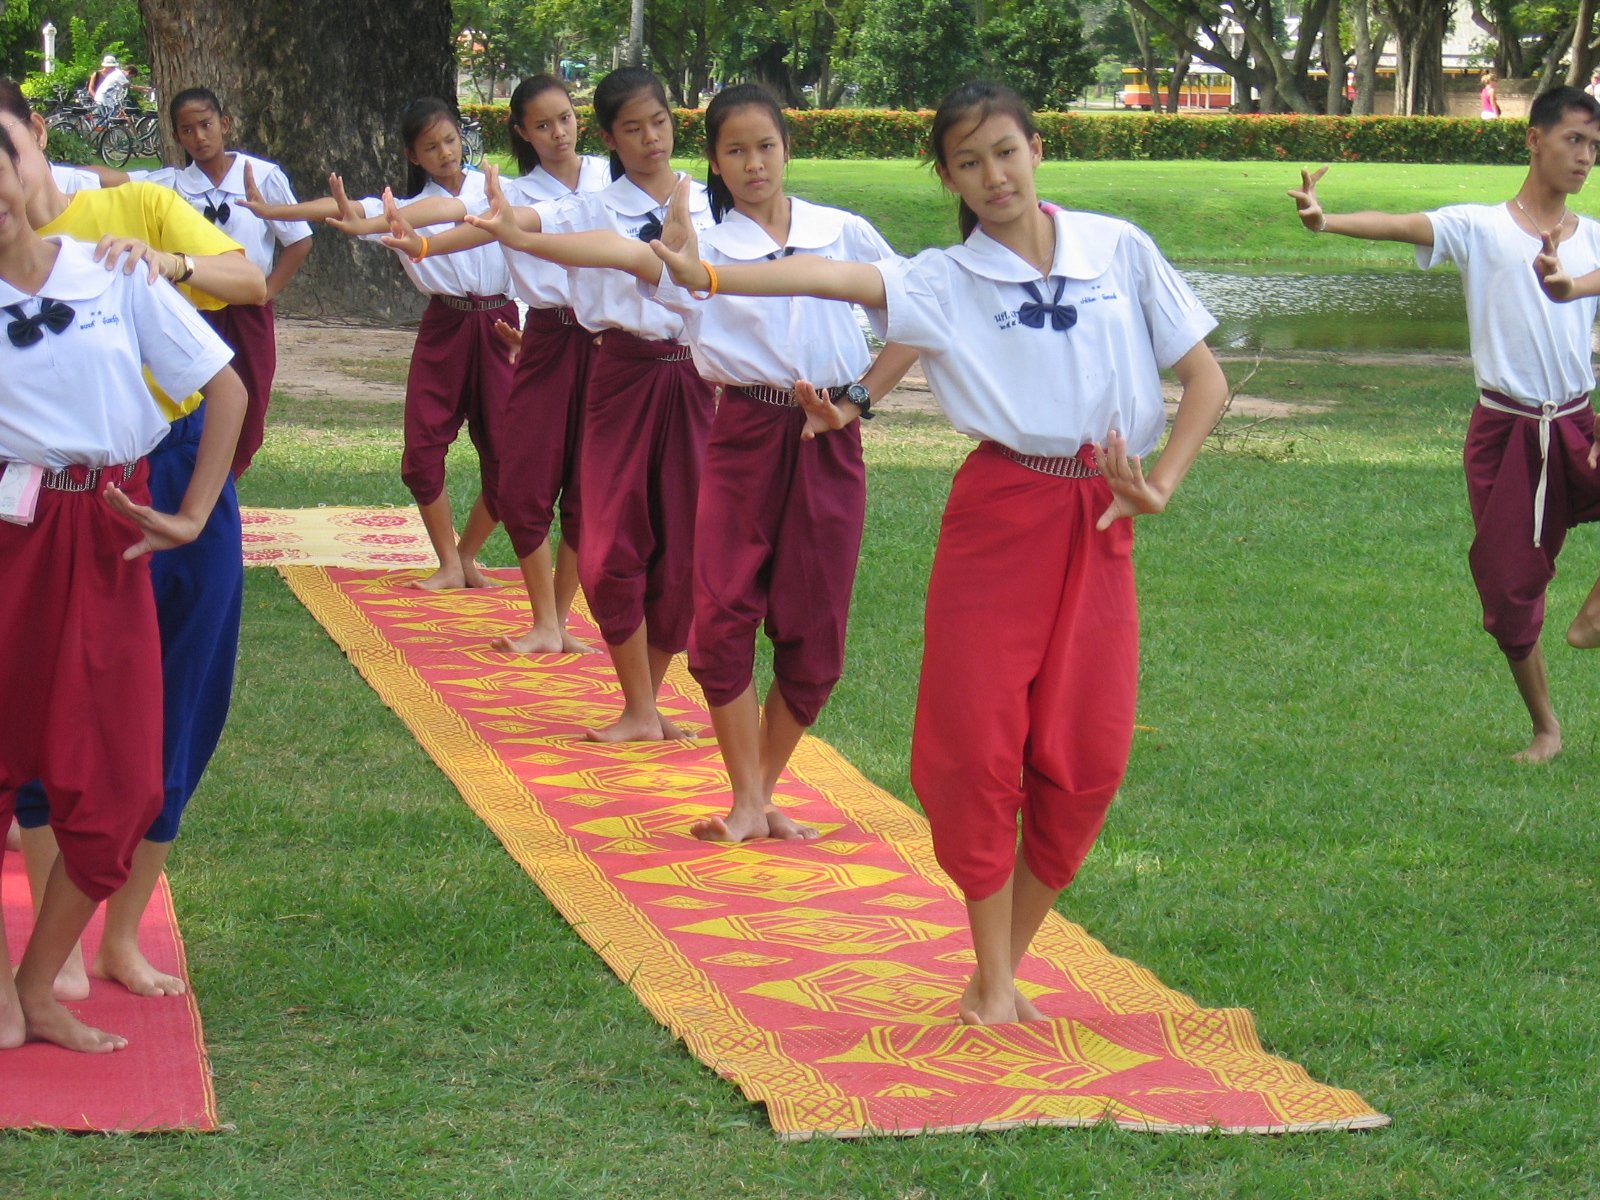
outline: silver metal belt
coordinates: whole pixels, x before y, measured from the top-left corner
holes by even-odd
[[[786,407],[798,407],[799,403],[793,391],[764,385],[729,385],[729,390],[772,405]],[[818,389],[818,394],[823,398],[835,402],[843,397],[849,385],[840,385],[824,389]]]
[[[120,482],[126,483],[133,477],[138,463],[89,469],[81,478],[74,478],[72,468],[43,473],[40,485],[42,489],[74,493],[89,492],[97,489],[103,473],[120,470],[122,474]]]
[[[460,311],[471,312],[489,311],[511,303],[508,297],[483,298],[467,297],[443,294],[436,294],[432,297],[447,306]]]
[[[1076,456],[1064,457],[1025,455],[999,443],[991,442],[993,446],[1005,457],[1031,470],[1048,475],[1067,478],[1097,478],[1101,473],[1097,467]]]

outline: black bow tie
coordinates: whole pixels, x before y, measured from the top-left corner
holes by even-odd
[[[31,317],[25,316],[21,304],[7,305],[4,310],[14,318],[7,327],[7,333],[12,344],[22,349],[43,340],[43,328],[58,335],[70,325],[74,317],[74,310],[66,304],[52,300],[44,300],[38,313]]]
[[[796,253],[796,248],[791,246],[778,251],[771,252],[765,256],[765,261],[773,261],[791,256]]]
[[[652,216],[638,232],[637,236],[639,240],[646,243],[659,238],[662,232],[662,225],[659,219]]]
[[[1066,332],[1073,328],[1077,320],[1077,311],[1073,304],[1060,304],[1067,280],[1063,278],[1058,281],[1052,303],[1045,303],[1037,285],[1031,282],[1022,284],[1033,298],[1018,308],[1018,319],[1023,325],[1036,329],[1043,329],[1047,314],[1053,331]]]
[[[222,224],[228,221],[231,211],[226,201],[214,207],[209,201],[205,206],[202,213],[206,220],[214,224]]]

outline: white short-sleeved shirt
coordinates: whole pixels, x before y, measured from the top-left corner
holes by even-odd
[[[63,194],[69,196],[81,191],[100,189],[102,185],[100,178],[94,172],[66,165],[53,163],[49,166],[56,186]]]
[[[572,305],[580,324],[591,330],[618,328],[648,340],[682,340],[684,326],[681,317],[647,297],[632,274],[614,269],[576,268],[571,271]],[[548,215],[541,209],[543,228],[551,234],[605,229],[635,240],[650,221],[665,221],[666,207],[624,176],[600,191],[579,196],[556,206]],[[696,229],[702,234],[714,224],[705,187],[697,182],[690,189],[690,218]]]
[[[597,156],[582,156],[576,188],[570,188],[541,166],[520,177],[501,180],[501,187],[509,203],[517,206],[537,208],[543,224],[547,217],[555,221],[555,205],[577,195],[601,191],[612,183],[611,166],[608,160]],[[519,299],[532,308],[571,307],[570,276],[567,268],[502,245],[514,289]]]
[[[1023,454],[1065,457],[1117,430],[1125,434],[1131,454],[1153,451],[1165,426],[1159,370],[1177,362],[1217,325],[1145,232],[1124,221],[1093,213],[1053,212],[1057,247],[1048,277],[978,229],[964,244],[879,263],[887,294],[887,310],[868,311],[878,331],[889,340],[918,349],[931,390],[953,425],[971,438],[998,442]],[[1044,316],[1040,329],[1023,323],[1020,309],[1031,304],[1073,308],[1077,322],[1064,332],[1054,329],[1055,315]]]
[[[182,396],[198,390],[229,362],[233,353],[165,279],[149,284],[146,273],[109,272],[93,260],[91,246],[64,238],[52,238],[61,246],[54,268],[35,297],[0,280],[0,325],[9,325],[16,315],[5,309],[20,305],[24,316],[35,316],[43,299],[57,300],[73,308],[73,321],[60,333],[45,332],[32,346],[15,347],[8,337],[0,337],[0,461],[20,461],[56,471],[75,464],[93,467],[132,462],[158,445],[169,431],[169,421],[151,394],[140,369],[143,364],[168,394]]]
[[[1531,264],[1540,251],[1540,242],[1518,226],[1506,205],[1453,205],[1426,214],[1433,228],[1433,245],[1416,247],[1416,264],[1425,269],[1446,261],[1456,263],[1463,277],[1472,355],[1477,385],[1536,407],[1546,401],[1565,402],[1592,390],[1595,384],[1589,336],[1600,305],[1600,297],[1588,297],[1565,303],[1550,301],[1541,290]],[[1563,267],[1575,278],[1600,267],[1600,223],[1578,216],[1578,231],[1559,246]]]
[[[488,298],[510,295],[510,276],[505,257],[497,243],[492,242],[455,253],[431,256],[418,263],[402,252],[395,252],[405,271],[419,291],[426,295],[474,296]],[[411,203],[430,197],[442,197],[460,201],[471,216],[483,213],[488,207],[486,178],[481,171],[467,169],[460,195],[453,195],[430,178],[416,196],[396,201],[402,210]],[[383,209],[381,198],[367,197],[358,202],[367,216],[379,216]],[[455,227],[454,221],[417,228],[420,235],[431,237]],[[367,235],[366,240],[376,241],[381,234]]]
[[[721,295],[700,302],[664,274],[653,296],[683,318],[697,371],[709,382],[737,385],[764,385],[788,390],[803,379],[820,388],[842,386],[858,380],[870,364],[870,353],[851,304],[809,297],[749,297]],[[842,261],[876,262],[894,257],[894,252],[870,223],[858,215],[790,198],[790,233],[781,247],[758,223],[734,210],[700,237],[701,255],[714,265],[751,263],[799,252]]]
[[[250,212],[239,203],[245,198],[245,166],[249,163],[258,189],[269,204],[290,205],[298,203],[287,176],[275,163],[236,152],[223,181],[216,183],[195,163],[183,168],[163,168],[143,176],[150,182],[173,189],[204,216],[210,210],[209,220],[241,245],[250,261],[265,274],[272,272],[277,244],[287,247],[312,236],[312,227],[304,221],[266,221]]]

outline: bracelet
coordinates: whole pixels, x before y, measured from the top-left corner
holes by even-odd
[[[428,256],[429,250],[429,238],[426,236],[420,236],[420,245],[419,252],[414,256],[413,261],[420,262]]]
[[[719,282],[716,270],[708,261],[701,259],[700,264],[707,272],[709,279],[709,289],[702,293],[691,289],[689,294],[698,300],[708,299],[718,294]]]
[[[192,257],[186,253],[178,252],[176,256],[182,269],[181,274],[176,275],[173,280],[174,283],[184,283],[191,279],[195,272],[195,263]]]

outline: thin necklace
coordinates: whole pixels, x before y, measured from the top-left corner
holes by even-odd
[[[1542,232],[1543,228],[1532,216],[1516,195],[1512,201],[1534,227]],[[1570,212],[1564,204],[1563,212],[1555,228],[1558,232],[1565,224]]]

